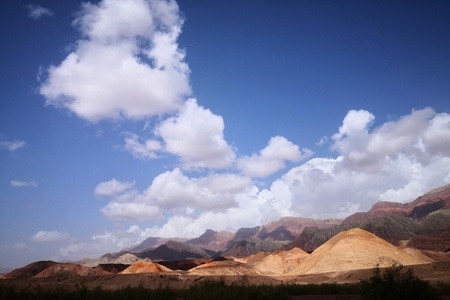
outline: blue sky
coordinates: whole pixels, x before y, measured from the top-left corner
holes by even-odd
[[[102,255],[137,243],[150,236],[173,237],[196,237],[207,229],[226,230],[256,226],[286,216],[337,218],[368,209],[378,200],[407,202],[435,187],[450,183],[450,3],[443,1],[188,1],[105,0],[82,4],[78,1],[7,1],[2,6],[0,21],[2,38],[1,56],[0,163],[0,267],[18,267],[39,259],[71,260]]]

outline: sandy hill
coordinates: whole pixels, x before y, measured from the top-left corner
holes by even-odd
[[[415,265],[431,263],[433,260],[417,252],[412,252],[395,246],[367,231],[355,228],[344,232],[339,233],[314,251],[311,255],[304,259],[301,264],[289,271],[288,274],[313,274],[344,271],[360,269],[369,269],[377,266],[382,267],[389,267],[394,264],[407,265]]]
[[[148,261],[139,261],[134,263],[120,273],[122,274],[126,274],[145,273],[155,273],[168,272],[172,272],[172,270],[160,264]]]
[[[266,253],[259,253],[251,256],[246,259],[247,264],[253,267],[256,271],[262,275],[280,275],[285,274],[289,272],[297,267],[303,263],[303,262],[310,254],[299,248],[294,248],[287,251],[278,251]]]
[[[211,276],[218,275],[222,276],[229,275],[258,275],[260,274],[247,264],[232,260],[224,260],[222,261],[213,261],[198,266],[188,271],[190,275],[194,275]]]

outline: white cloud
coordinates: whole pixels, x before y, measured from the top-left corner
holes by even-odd
[[[168,209],[183,209],[187,207],[198,210],[214,211],[218,211],[237,206],[233,195],[237,192],[241,191],[251,184],[250,179],[230,174],[211,175],[207,177],[199,178],[190,178],[183,174],[180,169],[174,169],[173,171],[169,171],[159,175],[154,179],[151,185],[144,193],[161,208]]]
[[[69,237],[67,233],[62,233],[58,231],[40,231],[31,237],[32,242],[49,242],[64,241],[69,239]]]
[[[222,117],[214,114],[209,110],[198,105],[195,99],[189,99],[181,109],[178,115],[164,120],[157,128],[155,133],[163,139],[165,151],[179,157],[184,168],[188,169],[207,168],[217,169],[230,167],[235,159],[235,153],[232,147],[228,144],[224,138],[224,123]]]
[[[129,152],[135,157],[141,159],[153,159],[158,157],[157,152],[162,149],[161,143],[159,141],[152,139],[147,139],[141,143],[138,135],[133,133],[127,133],[124,141],[125,141],[124,149]]]
[[[132,220],[136,221],[151,220],[158,220],[162,218],[160,209],[148,201],[147,202],[145,196],[141,194],[137,191],[131,188],[134,186],[135,182],[121,182],[115,179],[111,179],[111,180],[99,183],[93,192],[97,195],[106,196],[111,198],[111,200],[106,206],[101,209],[102,213],[112,220]]]
[[[35,181],[24,181],[12,180],[10,183],[11,186],[14,187],[31,187],[35,188],[39,186],[38,185]]]
[[[49,17],[53,16],[53,11],[47,8],[43,7],[39,5],[33,4],[29,4],[25,6],[28,11],[29,15],[29,17],[35,20],[39,19],[42,17]]]
[[[303,149],[303,154],[298,146],[289,141],[285,137],[277,136],[271,138],[267,146],[258,153],[260,154],[254,154],[250,156],[241,157],[237,162],[237,166],[245,175],[253,177],[266,177],[284,168],[285,166],[285,161],[297,162],[306,157],[311,155],[312,151],[308,149]]]
[[[412,200],[433,188],[445,184],[450,170],[450,156],[446,147],[450,142],[450,114],[437,114],[430,108],[415,111],[394,121],[385,123],[378,127],[369,129],[375,117],[367,111],[349,111],[338,132],[333,137],[334,144],[332,146],[340,155],[336,158],[314,158],[291,170],[275,182],[285,187],[282,195],[272,188],[266,192],[277,200],[283,196],[291,200],[292,205],[291,212],[301,216],[333,216],[344,217],[358,210],[366,210],[378,200],[405,202]]]
[[[24,147],[26,143],[25,141],[14,140],[12,141],[0,141],[0,149],[3,149],[8,151],[13,152]]]
[[[115,193],[110,193],[110,202],[101,210],[105,215],[112,219],[120,219],[132,221],[159,220],[163,218],[162,210],[175,214],[179,213],[196,214],[200,214],[206,211],[218,212],[227,210],[229,208],[237,206],[235,195],[251,186],[252,182],[249,178],[238,175],[226,173],[224,174],[211,174],[205,177],[191,178],[182,173],[180,169],[177,168],[172,171],[165,172],[155,177],[151,185],[145,190],[141,192],[127,188]],[[112,181],[115,186],[125,186],[112,180],[108,182],[108,186]],[[105,185],[101,183],[96,187]]]
[[[178,48],[177,41],[183,21],[180,17],[178,7],[175,1],[138,0],[125,0],[121,1],[105,0],[97,4],[84,4],[83,9],[75,23],[80,28],[83,38],[76,43],[76,48],[60,65],[49,67],[47,80],[41,85],[40,92],[46,99],[46,104],[68,109],[80,117],[94,122],[103,119],[139,119],[172,112],[179,108],[185,96],[190,94],[189,75],[190,71],[184,60],[185,53]]]
[[[247,177],[230,173],[212,174],[202,177],[189,177],[177,168],[157,176],[146,190],[140,192],[127,187],[110,194],[111,201],[103,210],[105,214],[113,219],[118,216],[106,213],[112,206],[122,219],[131,220],[148,219],[141,211],[151,207],[164,218],[159,224],[144,229],[135,224],[126,230],[119,230],[95,236],[90,242],[74,244],[60,250],[67,257],[79,256],[83,253],[99,255],[138,243],[149,236],[172,237],[197,237],[209,228],[215,230],[235,230],[240,227],[251,227],[272,221],[287,215],[324,218],[329,217],[345,217],[360,210],[368,210],[378,199],[402,202],[410,201],[433,188],[448,183],[450,176],[450,158],[446,146],[450,141],[450,114],[436,114],[432,109],[416,110],[398,119],[370,129],[374,116],[366,111],[351,111],[334,137],[332,147],[340,154],[335,158],[316,157],[291,169],[265,189],[260,189]],[[364,155],[370,154],[372,162],[352,160],[352,144]],[[385,143],[387,147],[378,147],[378,143]]]
[[[101,211],[109,218],[113,220],[128,220],[133,221],[156,220],[163,219],[159,208],[153,205],[144,202],[139,203],[129,202],[122,203],[114,201],[103,207]]]
[[[120,194],[134,186],[135,182],[121,182],[114,178],[111,180],[99,183],[96,187],[94,191],[96,195],[109,196],[113,196],[119,194]]]
[[[207,228],[218,230],[234,230],[240,227],[256,226],[287,215],[324,218],[329,217],[345,217],[360,210],[367,210],[378,200],[405,202],[410,201],[433,188],[448,183],[450,176],[450,157],[445,146],[450,144],[450,114],[436,114],[431,108],[415,111],[394,121],[387,122],[375,128],[370,128],[375,117],[367,111],[350,111],[332,140],[332,148],[338,152],[338,156],[334,158],[315,157],[291,169],[265,189],[260,189],[246,176],[241,176],[231,173],[218,174],[212,173],[202,177],[190,177],[177,168],[156,176],[150,186],[144,191],[128,190],[112,198],[110,205],[134,205],[139,204],[160,208],[166,218],[161,225],[141,230],[142,234],[169,237],[175,235],[189,237],[199,236]],[[283,158],[279,161],[301,159],[301,153],[297,146],[281,137],[271,139],[268,145],[256,155],[250,156],[262,164],[266,160]],[[124,209],[123,219],[132,220],[136,217],[137,211]],[[355,159],[358,155],[364,159]]]
[[[404,116],[398,120],[385,123],[371,132],[369,132],[369,128],[374,117],[371,113],[362,110],[358,111],[350,111],[347,115],[338,133],[333,136],[334,143],[332,147],[344,156],[347,167],[364,172],[377,172],[383,167],[385,158],[393,159],[400,153],[404,153],[408,155],[412,155],[419,161],[430,159],[430,154],[436,154],[435,151],[442,153],[446,151],[450,153],[448,150],[444,150],[449,144],[449,138],[445,138],[445,132],[450,126],[443,121],[449,117],[444,114],[438,115],[430,108],[420,110],[415,110],[411,114]],[[429,146],[428,150],[424,149]]]

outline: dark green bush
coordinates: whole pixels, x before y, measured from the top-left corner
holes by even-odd
[[[393,267],[386,269],[384,273],[381,272],[379,268],[376,269],[374,275],[368,279],[361,281],[361,293],[362,299],[373,300],[399,300],[428,299],[430,300],[439,298],[431,285],[427,282],[414,275],[411,269],[404,270],[402,266],[393,266]]]

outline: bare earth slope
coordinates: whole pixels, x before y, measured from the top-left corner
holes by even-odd
[[[280,275],[288,273],[303,263],[311,255],[299,248],[294,248],[287,251],[277,251],[269,253],[259,253],[251,256],[246,259],[247,264],[251,265],[259,274],[268,275]]]
[[[290,274],[313,274],[344,271],[362,269],[368,269],[376,267],[389,267],[394,264],[407,265],[415,265],[431,263],[433,260],[424,256],[417,257],[362,229],[355,228],[338,234],[318,248],[300,264],[295,268],[287,273]]]
[[[120,273],[122,274],[126,274],[145,273],[155,273],[168,272],[172,272],[172,270],[160,264],[148,261],[139,261],[134,263]]]

